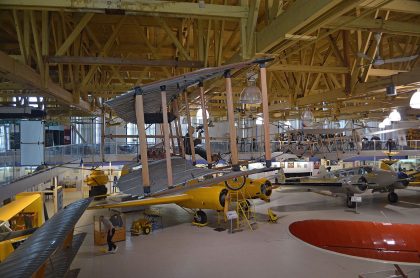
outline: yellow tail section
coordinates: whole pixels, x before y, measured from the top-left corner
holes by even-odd
[[[386,164],[385,162],[381,161],[380,166],[379,168],[383,170],[392,171],[393,171],[393,170],[390,165]]]

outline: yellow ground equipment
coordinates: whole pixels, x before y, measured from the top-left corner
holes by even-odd
[[[143,218],[140,218],[140,219],[133,221],[131,228],[131,235],[133,236],[137,236],[141,234],[142,233],[146,235],[150,234],[152,230],[152,223],[149,221]]]
[[[93,197],[107,194],[107,189],[106,185],[109,181],[108,176],[103,170],[98,170],[94,169],[96,170],[91,170],[91,174],[87,177],[85,181],[90,188],[89,193],[89,197]]]
[[[268,221],[271,223],[277,223],[278,217],[275,213],[274,214],[271,208],[269,208],[268,211]]]

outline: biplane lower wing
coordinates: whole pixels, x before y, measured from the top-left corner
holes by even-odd
[[[304,242],[321,249],[345,255],[368,259],[377,260],[401,264],[420,264],[420,224],[402,224],[356,221],[326,220],[306,220],[292,223],[289,227],[291,234]]]
[[[249,170],[245,171],[236,171],[202,168],[193,166],[190,162],[182,158],[176,157],[172,157],[171,161],[173,174],[173,185],[170,189],[167,182],[166,164],[166,160],[160,160],[149,164],[150,186],[150,194],[152,197],[157,196],[179,193],[186,190],[199,187],[209,186],[232,179],[253,174],[272,171],[280,169],[275,167]],[[142,182],[142,175],[140,165],[139,168],[134,170],[127,174],[121,177],[117,184],[121,192],[134,195],[144,195],[144,188]],[[190,183],[190,181],[197,180],[199,179],[204,179],[197,182]]]
[[[114,203],[100,204],[89,207],[88,209],[93,209],[114,208],[132,207],[139,206],[147,206],[151,205],[168,204],[173,203],[184,202],[189,200],[193,198],[190,195],[186,194],[178,194],[180,195],[175,195],[159,197],[155,198],[154,197],[137,200],[118,203]]]
[[[4,278],[35,277],[42,277],[37,275],[43,274],[44,277],[58,277],[53,273],[48,274],[48,270],[50,269],[55,271],[54,267],[60,267],[61,273],[65,273],[69,268],[71,261],[57,260],[53,262],[52,258],[74,258],[69,255],[74,254],[78,251],[72,248],[80,247],[79,239],[83,238],[77,235],[73,237],[73,229],[79,219],[90,203],[92,199],[82,199],[67,206],[56,214],[43,225],[39,228],[18,248],[0,264],[0,277]],[[60,256],[61,252],[66,252],[70,254],[66,256]],[[72,244],[68,239],[73,239]],[[50,263],[56,263],[52,267]]]

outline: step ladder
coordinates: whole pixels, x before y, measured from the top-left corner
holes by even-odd
[[[245,188],[239,190],[234,191],[230,189],[227,195],[227,205],[224,210],[225,214],[229,211],[233,210],[237,212],[238,217],[236,220],[236,229],[239,230],[243,227],[248,226],[252,230],[256,230],[257,226],[255,207],[251,198]]]

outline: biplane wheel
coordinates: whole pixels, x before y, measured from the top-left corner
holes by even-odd
[[[394,192],[390,192],[388,195],[388,200],[390,203],[394,203],[398,202],[398,195]]]
[[[245,176],[241,176],[239,177],[238,177],[227,180],[224,182],[227,188],[234,191],[241,189],[245,184],[246,182],[246,178]]]
[[[200,210],[199,210],[195,213],[194,218],[194,222],[201,224],[203,224],[207,223],[207,216],[205,212]]]

